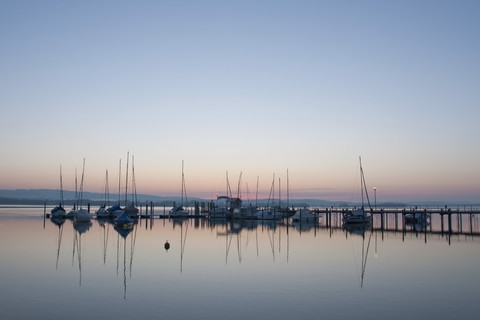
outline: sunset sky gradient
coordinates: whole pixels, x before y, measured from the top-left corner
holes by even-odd
[[[105,170],[109,170],[110,190],[116,190],[119,158],[125,164],[127,151],[134,155],[137,192],[158,195],[178,195],[181,187],[181,161],[185,160],[185,178],[189,195],[211,198],[225,191],[225,174],[228,170],[231,187],[236,191],[239,176],[242,171],[242,189],[254,194],[259,176],[259,193],[268,195],[274,172],[285,188],[288,168],[292,197],[353,201],[358,200],[358,157],[362,156],[363,166],[370,191],[376,186],[378,201],[456,201],[460,203],[480,203],[480,40],[480,2],[476,1],[351,1],[0,1],[0,127],[2,156],[0,160],[0,189],[33,188],[58,188],[59,165],[63,167],[64,189],[73,190],[75,169],[81,170],[82,162],[86,158],[85,191],[103,192]]]

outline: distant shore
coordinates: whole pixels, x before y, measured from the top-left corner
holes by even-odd
[[[61,191],[53,189],[18,189],[12,190],[0,189],[0,205],[23,205],[54,206],[60,202],[59,196]],[[416,206],[425,208],[464,207],[480,207],[480,199],[478,203],[444,202],[437,201],[391,202],[378,201],[376,204],[370,203],[371,207],[386,208],[411,208]],[[288,200],[288,207],[304,207],[329,208],[334,207],[339,208],[360,206],[361,203],[345,201],[334,201],[318,199],[299,199],[297,198]],[[136,200],[137,206],[143,206],[152,204],[158,207],[162,206],[170,207],[175,202],[181,201],[179,197],[160,196],[144,194],[136,194]],[[119,198],[122,206],[125,202],[124,195],[112,194],[109,197],[109,201],[105,201],[105,195],[102,193],[85,192],[82,201],[83,205],[90,204],[92,207],[101,205],[105,203],[116,204]],[[272,200],[264,199],[243,199],[244,203],[256,205],[262,207],[272,205]],[[64,198],[63,205],[72,207],[75,202],[75,193],[71,191],[64,191]],[[189,197],[187,206],[193,206],[197,203],[201,204],[211,202],[216,202],[216,199],[205,199],[193,197]],[[287,199],[282,199],[281,206],[287,206]],[[132,202],[133,196],[130,195],[126,201]],[[274,199],[273,203],[278,206],[278,199]]]

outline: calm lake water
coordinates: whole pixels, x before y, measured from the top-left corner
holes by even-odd
[[[432,219],[432,225],[418,231],[377,231],[345,230],[335,227],[326,229],[322,218],[318,226],[305,224],[248,222],[228,223],[203,219],[179,221],[165,219],[141,220],[129,235],[121,235],[110,223],[93,220],[91,225],[77,226],[68,220],[59,225],[43,217],[43,208],[0,207],[0,319],[159,319],[254,319],[442,319],[479,317],[480,308],[480,241],[478,216],[455,218],[454,233],[441,233],[440,221]],[[395,226],[394,217],[390,217],[389,226]],[[166,241],[171,245],[169,251],[163,247]]]

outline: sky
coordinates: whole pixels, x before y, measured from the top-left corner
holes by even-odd
[[[241,174],[241,194],[268,196],[275,173],[275,185],[286,195],[287,171],[290,197],[351,201],[359,200],[359,156],[371,198],[375,186],[377,201],[445,201],[463,203],[480,203],[480,37],[480,1],[361,1],[66,1],[4,1],[0,2],[0,189],[58,188],[61,164],[64,189],[74,190],[75,169],[79,177],[85,160],[85,191],[104,192],[105,170],[109,171],[109,190],[117,190],[120,158],[124,178],[128,151],[133,156],[137,192],[158,195],[180,195],[183,160],[187,195],[212,198],[225,193],[227,172],[232,192],[236,192]]]

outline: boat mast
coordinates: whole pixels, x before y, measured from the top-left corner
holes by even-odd
[[[185,205],[188,205],[188,201],[187,197],[186,186],[184,176],[184,160],[182,160],[182,186],[181,203],[181,207],[183,207],[184,203],[184,197],[185,199]]]
[[[181,207],[183,207],[183,203],[184,191],[184,160],[182,160],[182,178],[181,195]]]
[[[137,200],[136,183],[135,179],[134,166],[134,157],[132,154],[132,191],[132,202],[136,205],[138,201]]]
[[[272,205],[273,207],[274,199],[274,187],[275,177],[275,173],[273,173],[273,176],[272,183],[270,191],[269,196],[267,203],[267,207],[271,206],[270,205],[270,201],[272,201]]]
[[[60,164],[60,197],[61,204],[62,206],[64,201],[63,192],[63,186],[62,171],[62,167]]]
[[[257,208],[258,204],[258,190],[259,180],[259,176],[257,176],[257,180],[256,191],[256,201],[255,205]]]
[[[287,171],[287,206],[286,206],[288,209],[289,205],[289,179],[288,168]]]
[[[126,179],[125,196],[125,206],[127,206],[128,198],[127,199],[128,195],[128,170],[129,156],[129,152],[127,152],[127,156],[126,173]]]
[[[121,194],[120,190],[121,182],[121,158],[119,161],[119,167],[118,184],[118,205],[120,205],[121,199]]]
[[[84,157],[83,162],[82,175],[81,179],[80,190],[80,209],[82,208],[83,194],[84,175],[85,163],[85,159]]]
[[[272,187],[272,207],[274,207],[275,193],[275,174],[273,174]]]
[[[226,171],[226,175],[227,191],[227,197],[231,198],[232,197],[232,193],[231,188],[229,183],[228,172],[229,171]]]
[[[240,174],[237,187],[237,198],[240,199],[240,193],[241,185],[242,171],[240,171]]]
[[[362,207],[363,210],[364,206],[364,201],[363,184],[363,170],[361,162],[361,157],[359,157],[360,169],[360,174],[361,182],[360,180],[361,190]]]
[[[362,208],[364,207],[364,203],[363,190],[365,190],[365,194],[369,208],[372,209],[371,206],[369,199],[368,192],[368,188],[367,188],[364,176],[363,168],[361,164],[361,156],[360,159],[360,167],[361,179],[362,197]]]
[[[78,197],[77,184],[78,186],[77,177],[77,168],[75,168],[75,203],[74,210],[77,210],[78,206]]]
[[[108,169],[106,170],[106,174],[105,191],[106,195],[107,205],[109,205],[109,190],[108,173]]]
[[[278,206],[280,209],[281,205],[281,179],[279,176],[279,178],[278,182],[279,180],[278,195],[279,195],[278,202]]]
[[[104,200],[106,203],[107,199],[107,188],[108,174],[108,170],[106,170],[105,182],[104,189]]]

